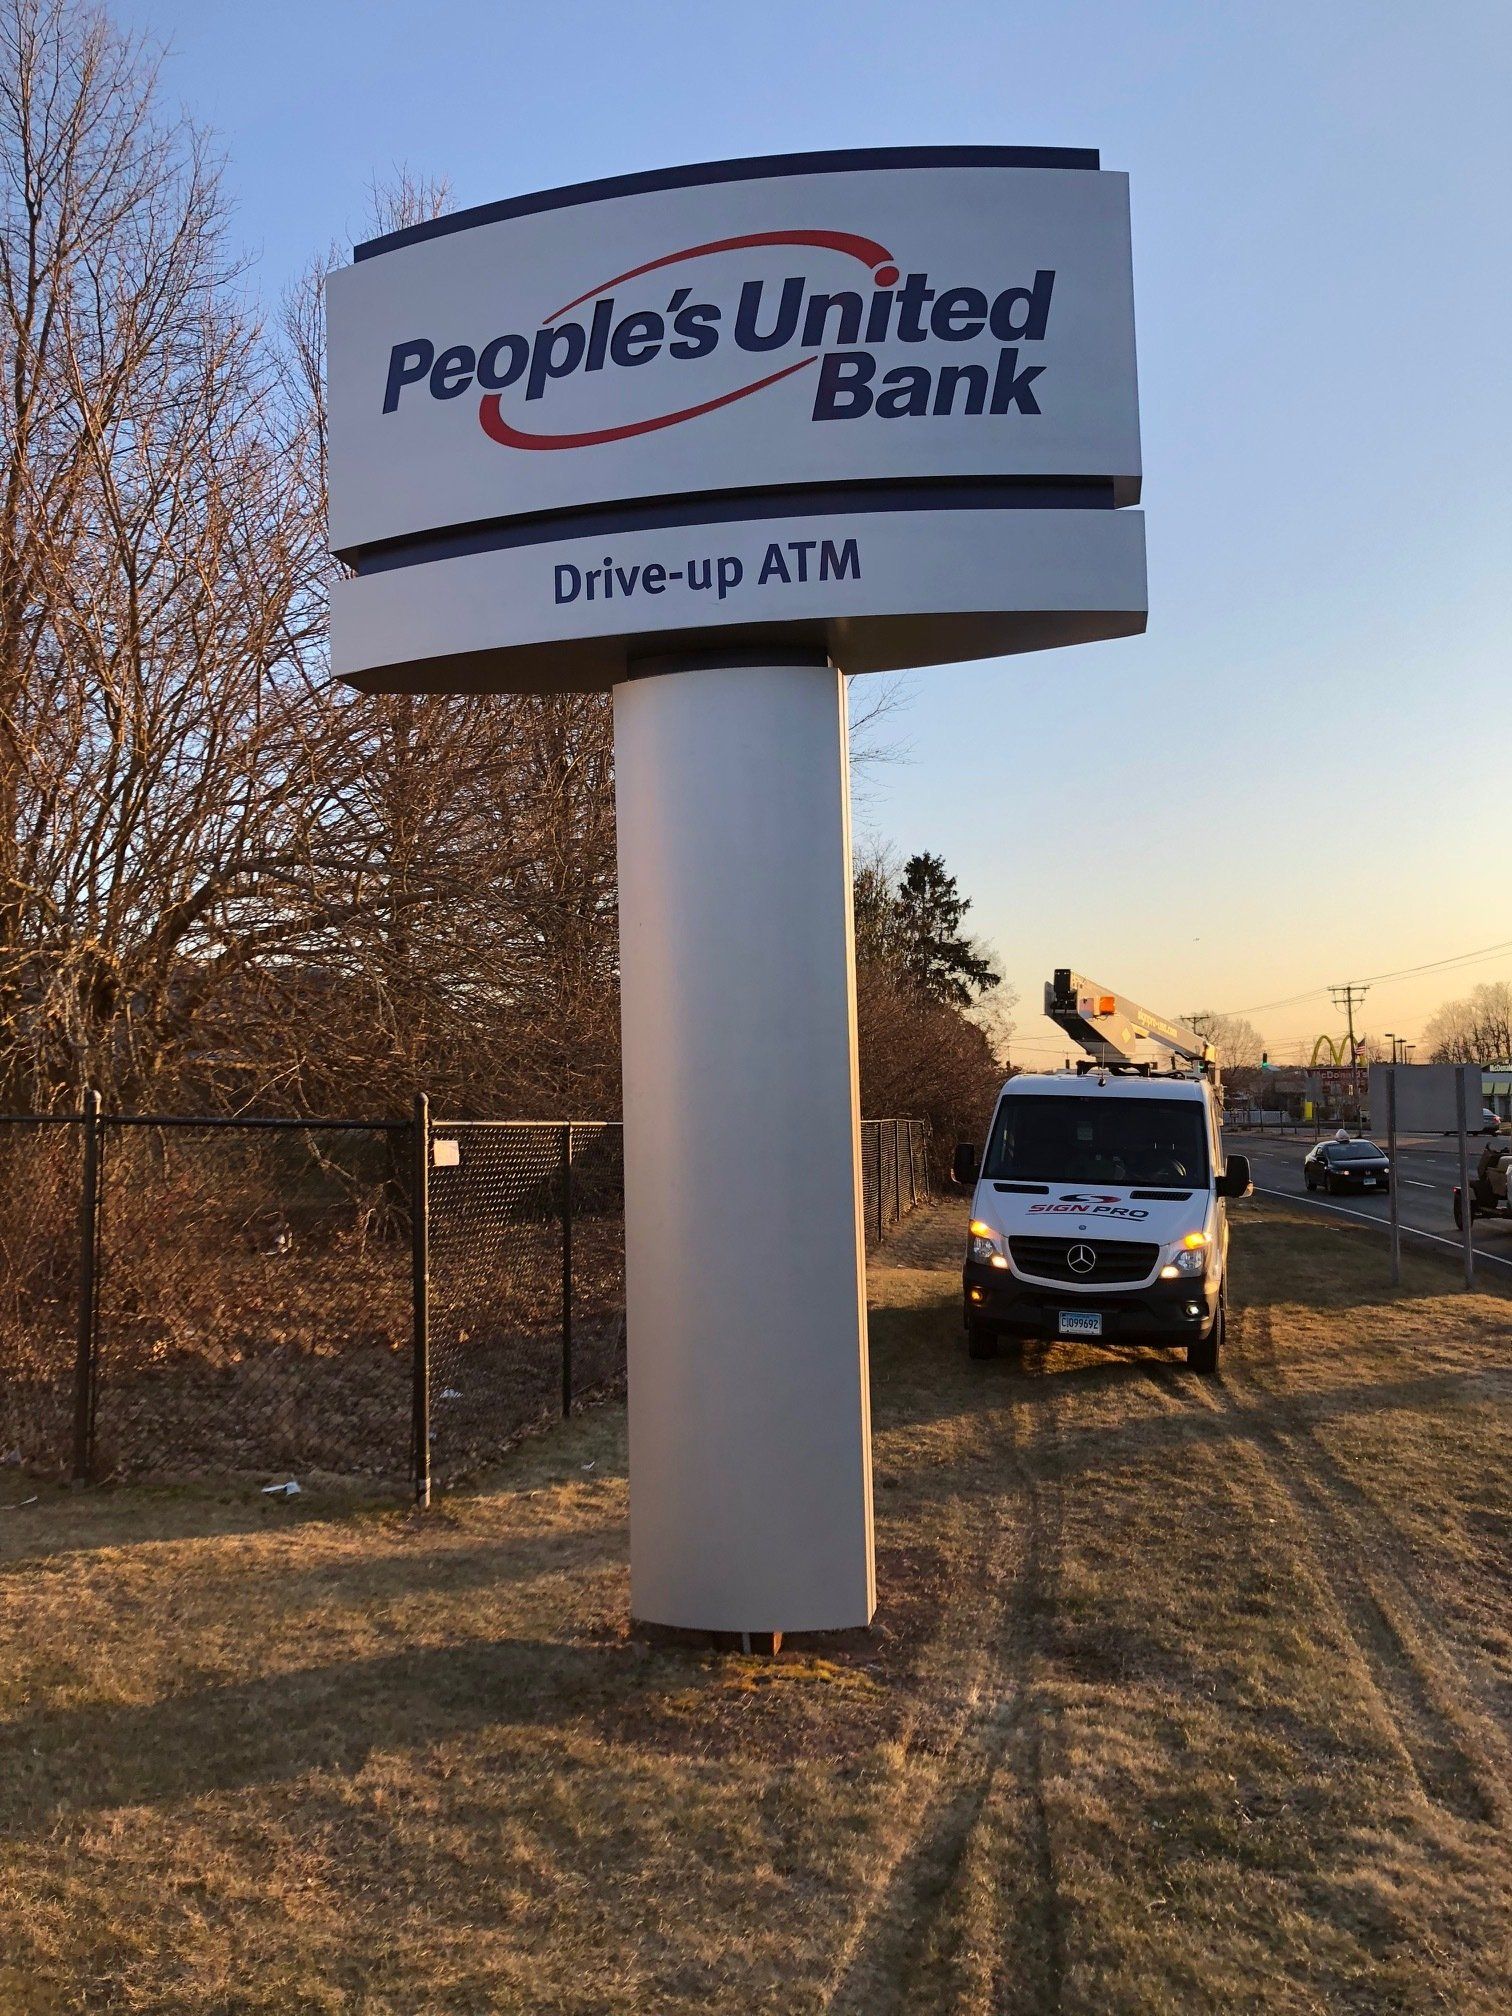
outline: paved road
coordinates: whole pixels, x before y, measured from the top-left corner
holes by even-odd
[[[1397,1173],[1403,1236],[1456,1253],[1460,1250],[1460,1235],[1452,1220],[1452,1190],[1459,1179],[1458,1146],[1454,1140],[1441,1137],[1407,1137],[1398,1142]],[[1301,1163],[1314,1144],[1313,1136],[1265,1136],[1240,1130],[1226,1137],[1233,1150],[1250,1156],[1257,1194],[1277,1196],[1336,1216],[1386,1226],[1389,1219],[1389,1199],[1362,1192],[1331,1199],[1305,1191]],[[1512,1220],[1475,1221],[1476,1262],[1497,1273],[1512,1275]],[[1472,1177],[1483,1145],[1479,1138],[1471,1138]]]

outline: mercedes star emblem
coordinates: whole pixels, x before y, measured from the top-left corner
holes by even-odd
[[[1095,1268],[1096,1256],[1092,1248],[1085,1244],[1077,1244],[1070,1249],[1068,1256],[1068,1265],[1075,1273],[1084,1275],[1089,1273]]]

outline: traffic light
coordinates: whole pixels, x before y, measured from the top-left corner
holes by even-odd
[[[1268,1057],[1268,1053],[1263,1052],[1260,1067],[1262,1071],[1269,1071],[1273,1068],[1270,1064]]]

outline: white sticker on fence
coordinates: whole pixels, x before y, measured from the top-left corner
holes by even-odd
[[[434,1138],[432,1146],[433,1165],[438,1168],[458,1167],[460,1163],[460,1142],[454,1138]]]

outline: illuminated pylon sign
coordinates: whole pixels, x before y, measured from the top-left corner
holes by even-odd
[[[1317,1038],[1313,1047],[1311,1062],[1314,1067],[1318,1064],[1320,1051],[1327,1049],[1335,1065],[1342,1065],[1346,1060],[1347,1039],[1341,1038],[1336,1040],[1325,1034]]]

